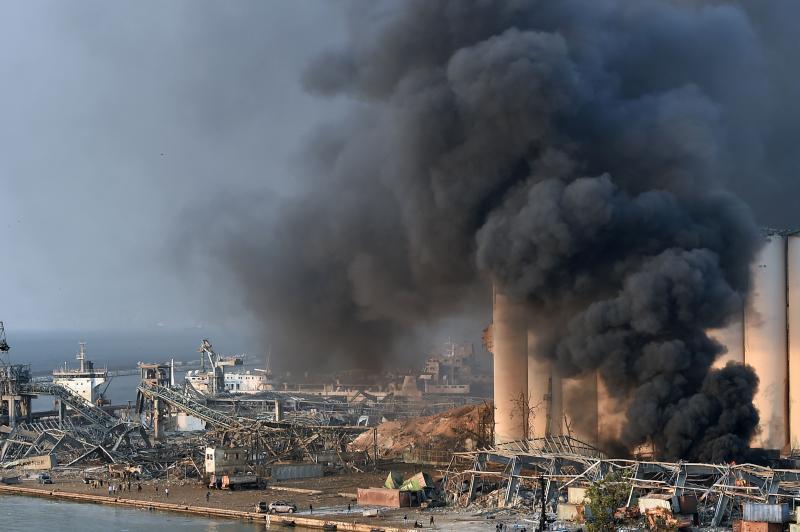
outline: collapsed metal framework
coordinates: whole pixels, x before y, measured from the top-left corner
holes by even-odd
[[[695,495],[700,503],[700,522],[714,528],[729,520],[742,501],[777,503],[790,501],[800,493],[800,470],[778,469],[752,464],[723,464],[647,461],[608,458],[586,444],[565,436],[518,442],[471,452],[454,453],[454,458],[445,472],[445,488],[453,501],[463,506],[471,504],[490,489],[498,498],[498,506],[525,505],[520,493],[523,486],[535,492],[539,483],[544,480],[544,499],[548,504],[557,505],[562,494],[571,486],[583,486],[600,481],[611,472],[620,472],[630,486],[628,505],[637,497],[649,493],[677,495]]]
[[[244,417],[260,418],[269,417],[271,408],[275,401],[280,401],[284,406],[284,417],[296,417],[298,423],[306,422],[300,418],[316,419],[318,424],[354,424],[359,420],[370,423],[384,419],[396,419],[427,416],[443,412],[457,407],[483,403],[485,399],[474,397],[461,397],[456,400],[416,401],[390,395],[380,399],[370,393],[361,391],[348,398],[338,397],[328,397],[302,391],[264,391],[257,394],[239,395],[228,394],[210,397],[194,392],[189,385],[189,392],[209,404],[213,404],[215,408],[224,408]]]
[[[187,392],[183,393],[164,386],[142,384],[137,388],[141,398],[137,400],[137,409],[141,414],[145,408],[145,400],[158,401],[177,411],[185,413],[205,421],[210,431],[207,435],[207,442],[239,446],[249,448],[256,464],[263,465],[282,459],[299,459],[308,458],[315,461],[320,453],[334,453],[344,465],[348,462],[343,456],[347,449],[347,444],[356,436],[364,432],[365,426],[318,425],[303,423],[296,423],[291,420],[279,421],[233,416],[214,409],[202,403],[200,399]],[[157,405],[155,409],[164,407]]]

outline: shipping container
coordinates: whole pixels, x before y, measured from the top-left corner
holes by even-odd
[[[415,501],[415,506],[420,505],[415,493],[411,492],[402,492],[396,489],[378,488],[357,488],[357,501],[360,506],[381,506],[397,508],[404,507],[411,507]]]
[[[759,522],[743,520],[741,522],[741,532],[783,532],[783,525],[779,523]]]
[[[787,523],[789,520],[790,509],[788,504],[743,503],[743,521],[775,523]]]
[[[698,501],[696,495],[685,495],[683,496],[678,496],[677,499],[678,507],[678,511],[683,514],[697,514]]]

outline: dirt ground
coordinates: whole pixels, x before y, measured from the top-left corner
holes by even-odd
[[[138,482],[131,482],[131,491],[127,491],[127,484],[114,496],[145,501],[154,501],[185,505],[212,507],[253,512],[256,502],[263,501],[285,500],[296,504],[300,515],[334,519],[340,521],[368,522],[377,525],[413,528],[415,521],[423,525],[424,529],[477,531],[482,530],[495,530],[496,523],[502,521],[510,527],[515,523],[525,526],[525,521],[518,516],[507,516],[503,519],[491,519],[461,510],[447,508],[425,509],[416,508],[394,509],[384,509],[384,517],[379,519],[362,517],[363,508],[357,505],[354,497],[358,487],[381,487],[389,471],[388,467],[381,470],[362,473],[352,473],[273,483],[264,490],[209,490],[203,484],[190,480],[151,481],[141,482],[142,491],[137,490]],[[78,479],[60,478],[54,473],[54,484],[48,488],[78,493],[108,495],[107,482],[100,488],[94,488]],[[391,466],[391,470],[409,475],[419,471],[419,467],[399,464]],[[273,489],[273,487],[283,487],[322,491],[317,495]],[[32,482],[24,482],[32,487],[40,487]],[[434,516],[434,526],[430,526],[430,516]],[[435,475],[435,471],[425,470]],[[210,493],[207,502],[206,493]]]

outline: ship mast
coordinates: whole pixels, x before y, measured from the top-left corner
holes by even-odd
[[[80,349],[75,358],[80,362],[80,371],[81,373],[85,372],[85,360],[86,346],[86,342],[79,342]]]

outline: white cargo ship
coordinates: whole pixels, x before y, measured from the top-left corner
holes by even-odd
[[[235,393],[250,394],[273,390],[273,382],[271,374],[268,370],[256,369],[252,372],[250,371],[231,373],[233,372],[224,372],[224,390],[230,393]],[[213,378],[210,372],[199,370],[192,370],[187,373],[185,378],[192,386],[197,391],[203,393],[209,393],[209,379]]]
[[[68,368],[66,361],[63,367],[55,369],[52,373],[53,383],[67,388],[93,404],[106,404],[103,395],[110,381],[106,368],[95,368],[93,362],[86,359],[86,342],[81,342],[76,358],[79,363],[79,368]],[[104,385],[102,392],[99,388]]]
[[[203,394],[214,395],[223,391],[235,394],[252,394],[274,390],[268,355],[266,369],[256,369],[252,372],[248,371],[229,372],[224,368],[239,365],[236,361],[244,358],[234,357],[223,358],[215,352],[208,339],[204,339],[199,350],[201,354],[201,369],[187,372],[185,379],[196,391]]]

